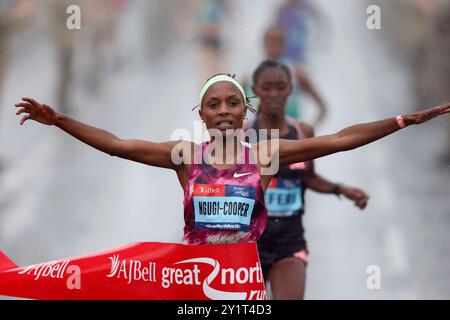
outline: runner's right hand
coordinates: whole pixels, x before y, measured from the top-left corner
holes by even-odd
[[[19,116],[22,113],[28,113],[23,117],[22,117],[20,121],[20,125],[23,125],[24,122],[30,119],[46,125],[54,125],[58,119],[58,115],[52,108],[45,104],[41,104],[31,98],[26,98],[26,97],[21,99],[25,102],[21,102],[14,105],[18,108],[22,108],[15,113]]]

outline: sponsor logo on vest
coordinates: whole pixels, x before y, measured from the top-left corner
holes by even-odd
[[[218,193],[220,192],[220,188],[204,187],[199,187],[201,193]]]
[[[239,173],[235,172],[233,176],[235,178],[237,178],[245,176],[252,174],[251,172],[245,173]]]
[[[243,191],[236,191],[236,194],[238,194],[244,197],[249,197],[249,192]]]

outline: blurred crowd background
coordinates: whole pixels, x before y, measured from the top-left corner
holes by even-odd
[[[134,241],[180,242],[182,233],[182,192],[174,174],[113,158],[90,149],[59,131],[29,122],[19,128],[14,106],[23,96],[32,97],[82,121],[108,130],[121,137],[166,141],[177,127],[193,131],[198,115],[190,110],[196,105],[198,91],[206,79],[218,72],[236,73],[239,79],[247,83],[257,65],[267,57],[268,30],[282,30],[282,61],[300,66],[323,98],[319,101],[299,90],[297,98],[300,102],[298,115],[306,122],[314,122],[318,116],[317,103],[326,105],[328,112],[323,120],[317,123],[316,134],[327,134],[357,122],[365,122],[415,111],[450,100],[450,0],[247,0],[0,0],[0,249],[22,265],[95,251]],[[443,117],[418,128],[409,129],[362,149],[317,160],[317,171],[328,178],[364,188],[371,196],[368,207],[362,214],[350,204],[330,196],[307,193],[308,208],[305,222],[311,253],[307,279],[306,299],[450,299],[449,255],[450,224],[450,117]],[[366,287],[367,269],[371,264],[380,266],[382,273],[382,289],[370,290]],[[369,30],[367,7],[376,4],[381,8],[381,30]],[[66,23],[71,14],[66,11],[71,4],[81,8],[81,29],[68,29]]]
[[[381,0],[372,3],[379,3],[383,10],[386,26],[385,32],[386,38],[395,54],[397,59],[405,60],[412,76],[414,95],[418,106],[424,105],[437,104],[443,101],[448,101],[450,97],[450,61],[448,53],[450,49],[450,0],[407,0],[391,1]],[[444,160],[448,162],[450,158],[450,138],[448,138]],[[447,124],[448,137],[450,137],[450,124]]]

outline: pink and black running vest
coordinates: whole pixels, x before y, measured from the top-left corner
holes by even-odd
[[[252,154],[250,145],[242,143],[243,149],[241,163],[226,169],[218,169],[208,164],[205,160],[205,154],[211,144],[209,141],[201,145],[200,150],[196,156],[196,161],[191,166],[184,192],[184,214],[185,224],[183,241],[188,244],[234,243],[251,242],[256,242],[265,228],[267,220],[267,213],[264,201],[264,194],[257,165]]]
[[[280,167],[278,172],[272,179],[266,191],[265,200],[268,210],[268,219],[266,227],[258,242],[259,255],[264,274],[270,266],[284,258],[302,255],[301,260],[306,261],[303,254],[307,254],[307,245],[304,233],[302,218],[304,211],[304,195],[305,189],[304,176],[309,167],[309,162],[303,162]],[[297,140],[306,139],[297,121],[291,118],[286,117],[289,132],[279,138]],[[260,126],[257,119],[253,122],[246,124],[246,126],[258,130]],[[305,252],[301,253],[303,249]]]
[[[268,211],[268,218],[277,218],[290,217],[303,214],[304,204],[304,194],[305,188],[303,179],[303,175],[309,164],[308,162],[303,162],[281,167],[271,180],[265,195],[265,201]],[[304,135],[297,121],[297,120],[286,116],[286,120],[289,131],[287,135],[279,137],[283,139],[293,139],[291,140],[305,139]],[[257,131],[260,129],[258,120],[256,120],[245,124],[246,129],[251,128]],[[259,134],[257,134],[258,142],[260,139]]]

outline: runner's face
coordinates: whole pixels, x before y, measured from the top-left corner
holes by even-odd
[[[243,127],[243,122],[246,112],[246,107],[241,93],[238,88],[231,83],[227,82],[219,82],[210,86],[203,97],[201,109],[199,111],[201,119],[205,122],[207,129],[219,129],[224,135],[227,129],[239,129]]]
[[[256,82],[253,87],[253,91],[260,99],[259,110],[262,114],[275,116],[284,115],[284,110],[287,99],[292,90],[292,86],[286,73],[281,68],[270,68],[261,72]]]

